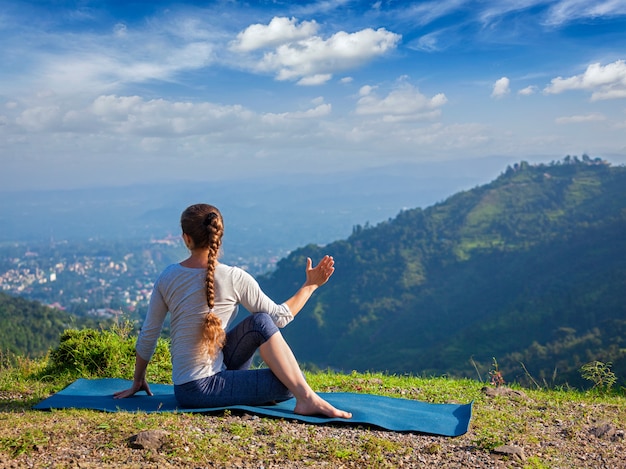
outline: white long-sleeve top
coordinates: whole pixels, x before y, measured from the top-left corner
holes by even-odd
[[[168,310],[171,315],[171,340],[172,378],[174,384],[181,384],[216,374],[224,369],[222,350],[212,360],[202,340],[205,317],[208,312],[205,281],[206,269],[182,267],[179,263],[168,266],[161,274],[154,285],[147,315],[137,340],[136,351],[141,358],[149,361],[153,354]],[[214,312],[222,322],[223,329],[227,329],[236,317],[239,303],[251,312],[267,312],[278,327],[284,327],[294,318],[286,303],[278,305],[263,292],[255,279],[242,269],[219,263],[216,267],[215,278],[215,301]]]

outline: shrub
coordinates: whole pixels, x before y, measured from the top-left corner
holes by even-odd
[[[49,378],[61,376],[90,378],[111,377],[132,379],[134,370],[136,337],[131,337],[132,326],[129,322],[115,326],[109,330],[81,329],[83,330],[68,329],[61,335],[59,346],[50,352],[48,362],[43,374]],[[155,352],[148,369],[148,380],[168,383],[171,379],[171,367],[169,347],[169,342],[164,339],[160,338]]]
[[[594,361],[583,365],[580,369],[581,375],[584,379],[594,382],[593,388],[603,391],[609,391],[617,381],[616,375],[611,370],[611,363],[605,363],[598,361]]]

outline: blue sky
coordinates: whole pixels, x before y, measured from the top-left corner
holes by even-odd
[[[252,176],[326,173],[409,163],[416,167],[441,163],[463,175],[480,161],[488,161],[500,172],[512,161],[547,162],[585,153],[619,164],[626,163],[626,0],[372,1],[329,0],[293,2],[185,1],[3,1],[0,8],[0,190],[69,188],[169,181],[246,178]]]

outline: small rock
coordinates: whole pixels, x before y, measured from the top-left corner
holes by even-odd
[[[139,449],[150,449],[157,450],[161,448],[169,435],[169,433],[165,431],[161,430],[148,430],[139,433],[136,435],[132,436],[129,440],[131,447]]]
[[[592,428],[588,431],[598,438],[608,439],[612,439],[616,432],[616,428],[612,424],[608,423],[603,423],[598,426]]]
[[[486,396],[491,397],[501,396],[508,397],[525,399],[527,398],[526,394],[522,391],[518,390],[514,390],[510,388],[501,386],[499,387],[492,387],[484,386],[481,390]]]
[[[511,445],[502,445],[493,449],[493,454],[503,455],[511,457],[517,458],[521,461],[525,461],[526,457],[523,448],[517,446]]]

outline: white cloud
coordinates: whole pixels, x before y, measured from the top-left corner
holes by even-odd
[[[522,11],[533,7],[539,4],[545,3],[545,0],[501,0],[494,2],[484,2],[484,9],[477,9],[478,19],[485,25],[496,23],[502,20],[502,18],[514,12]]]
[[[61,111],[58,106],[38,106],[24,110],[16,119],[17,124],[30,131],[40,131],[46,129],[54,128],[58,127],[61,115]]]
[[[96,117],[101,124],[109,126],[109,130],[120,133],[144,136],[173,136],[224,133],[227,126],[239,127],[239,124],[254,118],[255,114],[239,105],[218,105],[206,102],[198,103],[171,101],[160,99],[146,100],[138,96],[119,96],[110,95],[98,97],[87,112]]]
[[[55,42],[56,47],[32,55],[33,64],[29,72],[24,74],[24,80],[12,86],[17,89],[45,89],[58,94],[73,95],[84,93],[94,96],[100,93],[110,93],[128,84],[143,83],[154,80],[163,81],[173,81],[183,72],[204,68],[214,61],[214,51],[212,43],[198,41],[182,44],[175,40],[157,39],[148,35],[126,32],[121,36],[85,36],[80,40],[56,37],[50,40]]]
[[[580,19],[587,18],[609,17],[613,16],[626,15],[626,2],[619,0],[596,0],[592,1],[586,0],[560,0],[550,7],[546,20],[546,23],[550,25],[559,25]]]
[[[330,78],[334,72],[350,69],[361,65],[395,48],[401,37],[382,28],[375,30],[369,28],[354,33],[338,32],[325,40],[318,36],[313,36],[291,43],[280,45],[275,51],[266,53],[258,65],[259,69],[263,71],[275,72],[277,80],[292,80],[313,77],[319,74],[318,81],[326,74]]]
[[[374,91],[377,87],[368,85],[365,85],[360,88],[359,93],[361,96],[365,96],[368,95]]]
[[[559,77],[552,79],[550,84],[543,91],[548,94],[557,94],[571,90],[579,90],[592,91],[591,101],[622,98],[626,98],[626,63],[623,59],[617,61],[603,66],[598,63],[591,64],[583,74],[566,78]]]
[[[329,14],[331,15],[336,14],[336,11],[345,5],[353,2],[353,0],[317,0],[314,2],[293,2],[294,11],[296,11],[299,16],[314,16],[320,14]]]
[[[422,36],[415,41],[412,41],[409,45],[410,48],[427,52],[434,52],[440,50],[439,43],[439,32],[434,32]]]
[[[496,2],[484,2],[485,9],[478,9],[478,16],[483,23],[492,25],[497,22],[501,22],[505,16],[515,12],[529,12],[535,8],[543,18],[542,23],[549,26],[560,26],[583,19],[609,18],[626,14],[626,3],[622,0],[503,0]],[[460,8],[463,2],[456,2]]]
[[[306,76],[300,79],[297,83],[299,85],[309,86],[320,85],[327,82],[332,78],[332,74],[315,74],[317,75]]]
[[[114,36],[121,38],[126,37],[127,35],[128,30],[127,26],[123,23],[118,23],[113,27],[113,32]]]
[[[592,122],[605,121],[606,117],[603,115],[598,113],[591,113],[593,114],[581,115],[576,115],[558,118],[554,121],[558,124],[564,124],[579,123]]]
[[[154,143],[154,139],[171,138],[178,139],[191,136],[204,136],[234,142],[241,140],[243,134],[252,139],[257,138],[267,130],[266,125],[276,126],[271,131],[286,138],[291,132],[291,128],[282,124],[299,120],[316,120],[331,114],[332,106],[319,97],[311,100],[312,107],[304,110],[279,113],[256,113],[239,105],[222,105],[206,102],[197,103],[162,99],[147,100],[139,96],[100,95],[89,106],[82,109],[63,109],[58,106],[36,106],[24,110],[13,120],[16,126],[31,133],[48,134],[58,133],[128,137],[138,137]]]
[[[510,93],[510,80],[506,77],[502,77],[495,82],[493,86],[493,90],[491,96],[495,98],[500,98]]]
[[[419,2],[408,7],[402,11],[403,17],[408,18],[416,24],[422,26],[430,23],[440,18],[450,14],[462,7],[467,3],[467,0],[435,0],[437,1],[423,2]]]
[[[234,50],[243,51],[251,51],[263,48],[273,47],[307,38],[315,34],[319,28],[315,21],[304,21],[298,25],[296,18],[274,17],[268,25],[256,24],[250,26],[238,34],[236,40],[230,45]]]
[[[437,94],[431,98],[427,98],[414,87],[406,82],[400,82],[399,86],[384,97],[379,97],[375,92],[375,88],[370,86],[363,86],[359,92],[360,97],[357,103],[356,114],[361,115],[382,115],[384,121],[393,122],[420,119],[431,119],[439,116],[441,112],[440,108],[447,103],[447,97],[442,93]]]
[[[518,91],[518,94],[521,95],[526,96],[534,94],[537,90],[537,87],[532,85],[530,86],[528,86]]]
[[[289,112],[277,114],[271,113],[264,114],[262,117],[263,122],[275,124],[281,120],[298,119],[314,119],[326,116],[330,114],[333,107],[329,104],[322,103],[313,108],[303,111]]]

